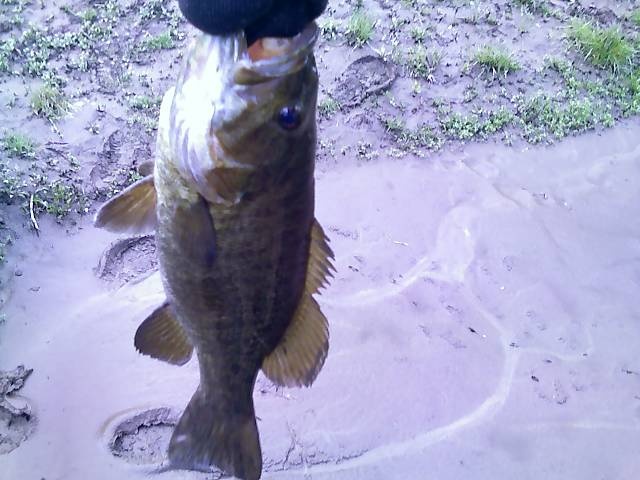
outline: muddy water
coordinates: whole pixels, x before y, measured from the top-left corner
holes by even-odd
[[[640,312],[636,299],[640,277],[640,126],[636,121],[599,134],[572,139],[553,147],[518,151],[495,145],[471,146],[465,150],[413,161],[381,158],[369,163],[333,167],[318,174],[318,217],[331,237],[339,275],[320,300],[331,324],[331,349],[327,364],[313,388],[276,390],[260,377],[255,396],[267,478],[459,478],[636,479],[640,468]],[[160,466],[172,424],[197,385],[197,362],[176,368],[136,354],[131,341],[138,324],[164,298],[157,273],[124,285],[97,278],[94,270],[104,250],[116,238],[85,225],[69,236],[47,226],[39,239],[22,243],[13,290],[1,335],[0,366],[5,370],[22,363],[35,370],[16,400],[31,405],[37,423],[35,433],[18,448],[0,458],[0,478],[93,479],[142,479]],[[152,475],[166,480],[218,477],[186,472],[165,472]]]

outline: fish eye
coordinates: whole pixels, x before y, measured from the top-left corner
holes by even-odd
[[[300,125],[302,117],[300,111],[297,107],[285,106],[280,111],[278,114],[278,122],[281,127],[286,130],[292,130],[296,128]]]

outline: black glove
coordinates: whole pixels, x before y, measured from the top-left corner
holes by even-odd
[[[260,38],[269,37],[291,37],[301,32],[307,24],[319,16],[325,10],[328,0],[179,0],[179,5],[183,14],[189,22],[199,29],[214,35],[229,33],[240,30],[244,30],[249,44]]]

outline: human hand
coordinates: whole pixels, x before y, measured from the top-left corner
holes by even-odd
[[[328,0],[179,0],[180,9],[187,20],[197,28],[210,34],[217,35],[244,30],[249,45],[259,38],[272,37],[293,37],[302,31],[307,24],[319,16],[325,10]]]

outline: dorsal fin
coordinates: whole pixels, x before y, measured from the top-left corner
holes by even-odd
[[[328,322],[312,295],[325,286],[333,268],[331,261],[333,254],[327,242],[327,238],[318,222],[314,221],[312,228],[308,265],[304,289],[300,301],[290,324],[277,347],[264,359],[262,367],[264,373],[272,381],[278,385],[287,386],[310,386],[313,382],[323,365],[328,352],[329,342]]]

